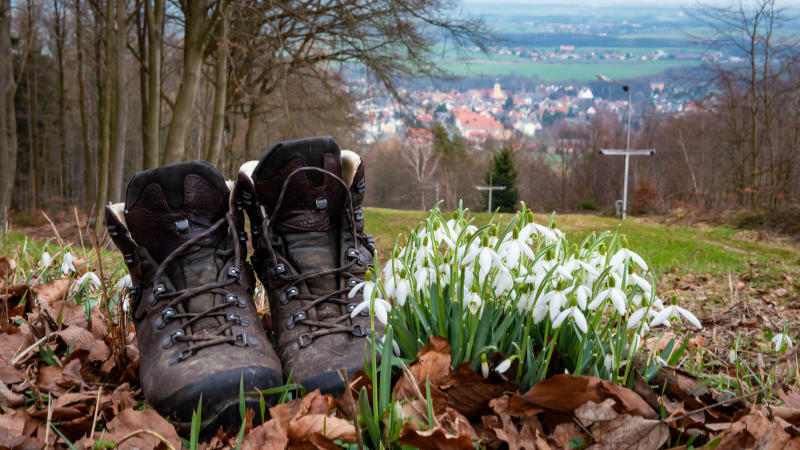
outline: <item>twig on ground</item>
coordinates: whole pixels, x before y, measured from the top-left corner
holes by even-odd
[[[664,423],[670,423],[678,421],[691,416],[691,415],[711,409],[716,407],[721,406],[741,400],[745,399],[750,396],[757,395],[766,390],[766,387],[740,396],[725,400],[691,411],[679,416],[672,418],[668,418],[661,421]]]
[[[83,258],[85,261],[87,257],[86,253],[86,249],[82,235],[82,231],[78,214],[77,206],[73,208],[76,224],[78,230],[80,242],[83,253]]]
[[[41,338],[25,349],[11,360],[10,363],[13,367],[24,357],[32,350],[34,349],[51,337],[57,333],[52,331],[51,333]]]
[[[122,437],[122,438],[115,442],[116,446],[119,447],[123,442],[136,436],[140,434],[147,434],[152,436],[156,438],[164,444],[168,449],[172,450],[176,450],[174,446],[162,436],[156,432],[150,430],[142,429],[138,429]]]
[[[90,435],[90,439],[93,439],[94,432],[95,432],[98,414],[99,410],[101,393],[102,393],[102,388],[101,386],[98,390],[94,414],[93,417],[93,421]]]
[[[51,400],[52,394],[49,390],[48,393],[47,417],[46,433],[45,434],[45,445],[49,447],[49,439],[50,429],[52,425],[52,418],[53,410]]]
[[[41,212],[43,216],[44,216],[51,226],[54,232],[59,244],[59,246],[63,246],[63,240],[60,235],[54,223],[44,211],[43,209]]]

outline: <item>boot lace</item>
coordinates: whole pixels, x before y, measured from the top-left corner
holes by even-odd
[[[229,330],[236,325],[243,327],[249,326],[250,322],[245,318],[233,312],[225,311],[231,307],[236,306],[243,309],[247,307],[247,301],[226,290],[226,287],[238,282],[242,273],[241,252],[241,235],[236,239],[234,216],[229,212],[208,229],[183,243],[166,257],[159,265],[154,276],[152,295],[149,300],[151,307],[162,301],[168,301],[162,307],[160,316],[156,320],[156,327],[162,329],[174,321],[179,321],[179,325],[167,338],[162,345],[166,349],[178,343],[189,344],[171,360],[170,365],[186,360],[202,349],[222,344],[231,344],[242,347],[257,345],[257,340],[249,338],[244,332],[232,333]],[[214,251],[224,257],[234,254],[234,263],[225,269],[227,275],[226,279],[168,292],[161,280],[169,263],[185,253],[203,239],[213,234],[227,223],[234,242],[233,249]],[[186,306],[193,297],[206,292],[225,296],[225,301],[198,312],[190,312],[178,313],[175,308],[179,304]],[[203,328],[201,333],[192,333],[192,326],[202,319],[212,317],[224,317],[224,322],[216,328]]]
[[[315,331],[302,334],[298,339],[300,347],[307,347],[314,339],[331,334],[348,333],[358,337],[368,337],[371,331],[360,324],[348,325],[352,312],[359,303],[350,301],[346,296],[353,286],[364,280],[359,277],[366,271],[366,259],[358,250],[358,243],[365,240],[365,235],[357,233],[351,194],[346,183],[334,173],[318,167],[301,167],[291,172],[284,181],[271,216],[277,218],[289,183],[293,176],[305,171],[316,171],[328,176],[344,186],[347,200],[345,211],[352,235],[353,246],[345,252],[348,262],[339,267],[296,274],[291,274],[284,264],[279,261],[269,236],[274,223],[262,208],[263,221],[260,228],[272,266],[270,276],[281,280],[286,284],[279,297],[280,304],[287,304],[290,299],[304,300],[310,302],[293,312],[286,322],[286,328],[292,328],[298,324],[319,328]],[[297,285],[311,280],[330,275],[337,275],[348,280],[346,287],[329,291],[322,295],[302,295]],[[313,320],[308,317],[308,311],[324,302],[346,306],[347,314],[322,320]],[[363,270],[353,271],[358,267],[363,267]],[[364,310],[363,315],[369,315]]]

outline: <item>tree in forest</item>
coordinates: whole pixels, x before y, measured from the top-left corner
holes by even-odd
[[[515,187],[515,183],[518,175],[514,167],[512,150],[508,148],[503,148],[496,154],[492,156],[492,163],[485,176],[485,181],[488,186],[505,186],[505,190],[498,190],[491,192],[492,198],[492,209],[502,212],[515,212],[518,200],[518,193]],[[489,190],[485,195],[485,201],[488,207],[488,202]]]
[[[11,201],[11,197],[16,173],[17,145],[15,103],[16,83],[13,65],[11,30],[11,20],[12,16],[10,0],[0,0],[0,227],[5,227],[7,214]]]

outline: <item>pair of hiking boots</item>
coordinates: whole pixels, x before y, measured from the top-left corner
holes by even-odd
[[[366,312],[350,317],[362,298],[360,294],[348,299],[349,291],[362,280],[373,261],[374,243],[365,233],[361,204],[365,193],[364,165],[358,154],[342,149],[330,138],[315,138],[278,143],[259,160],[243,164],[235,182],[226,182],[218,170],[204,161],[181,163],[139,172],[128,183],[125,203],[106,207],[106,225],[131,274],[130,307],[139,346],[139,371],[145,398],[159,413],[171,419],[180,433],[188,433],[192,414],[202,394],[202,435],[209,436],[221,427],[231,429],[239,427],[239,387],[243,382],[247,406],[258,410],[259,396],[253,392],[281,386],[289,376],[310,391],[319,388],[323,393],[340,394],[344,388],[341,368],[352,374],[363,366],[371,319]],[[268,339],[253,300],[255,281],[253,269],[268,292],[274,344]],[[253,251],[248,265],[245,214],[249,217]]]

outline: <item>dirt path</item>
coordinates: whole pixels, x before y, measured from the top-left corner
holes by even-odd
[[[701,242],[705,243],[719,246],[729,251],[741,254],[751,255],[755,255],[756,253],[729,245],[715,240],[707,239],[701,239]]]

